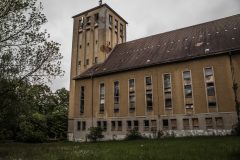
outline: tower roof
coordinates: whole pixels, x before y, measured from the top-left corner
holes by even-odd
[[[119,17],[119,18],[127,24],[129,23],[124,19],[115,11],[108,5],[105,3],[103,4],[98,6],[91,9],[87,10],[72,17],[73,18],[75,18],[79,16],[83,15],[87,13],[98,9],[104,7],[106,7]]]
[[[136,69],[153,66],[169,63],[185,61],[204,57],[213,56],[238,50],[237,54],[240,53],[240,14],[225,18],[180,29],[147,37],[121,44],[117,45],[113,50],[108,58],[104,63],[94,66],[73,79],[81,79],[88,78],[92,76],[100,76],[120,72]]]

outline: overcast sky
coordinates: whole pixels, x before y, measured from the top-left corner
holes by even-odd
[[[103,3],[107,3],[111,7],[129,23],[127,27],[127,41],[136,39],[168,31],[193,25],[229,16],[237,14],[240,14],[240,0],[103,0]],[[52,89],[56,89],[64,87],[69,89],[71,56],[73,21],[72,16],[97,6],[99,0],[39,0],[43,2],[44,12],[49,22],[44,26],[48,31],[50,33],[53,40],[59,42],[61,45],[61,52],[64,58],[62,62],[63,68],[66,72],[64,77],[57,78],[51,85]]]

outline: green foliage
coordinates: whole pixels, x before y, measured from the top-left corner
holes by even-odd
[[[143,139],[142,135],[141,134],[138,130],[134,128],[135,129],[130,130],[125,139],[128,140],[132,140]]]
[[[114,141],[94,143],[50,143],[30,145],[29,144],[13,143],[7,144],[9,143],[0,144],[0,157],[4,160],[76,160],[212,160],[238,160],[240,153],[240,137],[228,136],[230,137],[210,137],[176,138],[172,139],[150,140],[122,141]]]
[[[91,132],[87,135],[87,137],[90,141],[95,142],[98,140],[103,138],[104,137],[102,133],[103,131],[104,130],[100,127],[92,127],[88,130]]]
[[[238,122],[233,128],[233,133],[231,134],[238,136],[240,136],[240,122]]]

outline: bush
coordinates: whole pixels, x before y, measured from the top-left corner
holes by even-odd
[[[240,122],[239,122],[234,126],[233,131],[233,135],[240,136]]]
[[[90,141],[95,142],[100,139],[101,139],[105,136],[102,135],[103,129],[100,127],[92,127],[88,130],[90,130],[90,132],[87,136],[87,137]]]
[[[133,128],[135,129],[130,130],[125,139],[128,140],[132,140],[143,139],[142,135],[140,133],[137,129]]]

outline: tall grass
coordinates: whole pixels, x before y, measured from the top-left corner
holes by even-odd
[[[0,160],[129,160],[198,160],[240,160],[240,137],[196,137],[194,138],[163,139],[157,140],[148,140],[126,141],[113,141],[109,142],[87,143],[67,143],[24,144],[14,143],[0,144]]]

